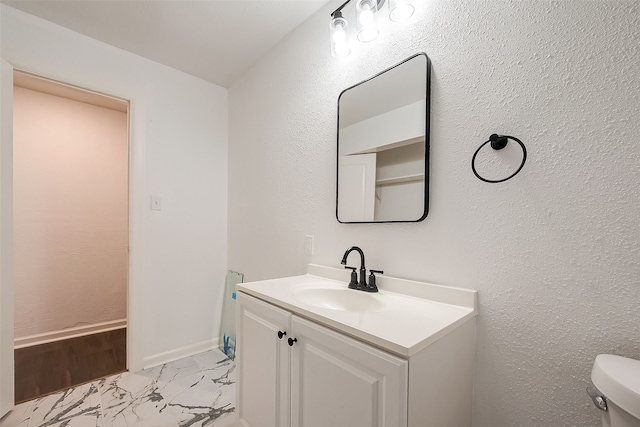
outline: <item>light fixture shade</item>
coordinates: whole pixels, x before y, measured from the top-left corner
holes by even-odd
[[[412,3],[412,0],[388,0],[389,8],[389,16],[390,20],[396,22],[400,22],[408,20],[413,14],[415,9]]]
[[[334,57],[345,57],[349,55],[350,51],[347,40],[348,29],[349,27],[347,20],[343,18],[341,12],[338,11],[334,13],[333,18],[330,22],[330,32],[331,54]]]
[[[358,40],[362,42],[368,42],[377,38],[379,32],[375,24],[375,13],[377,10],[377,0],[357,0],[356,7],[356,13]]]

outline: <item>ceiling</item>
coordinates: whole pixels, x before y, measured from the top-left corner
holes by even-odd
[[[101,41],[206,80],[224,87],[228,87],[286,35],[331,0],[90,0],[0,0],[2,3]]]

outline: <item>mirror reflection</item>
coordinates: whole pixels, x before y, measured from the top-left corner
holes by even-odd
[[[344,90],[339,97],[338,104],[337,215],[338,222],[412,222],[424,220],[428,212],[428,187],[430,62],[425,53],[419,53],[367,80]]]

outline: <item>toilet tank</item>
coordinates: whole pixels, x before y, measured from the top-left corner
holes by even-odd
[[[593,367],[591,377],[593,383],[607,400],[608,411],[603,414],[603,427],[640,427],[640,361],[610,354],[603,354],[596,357]]]

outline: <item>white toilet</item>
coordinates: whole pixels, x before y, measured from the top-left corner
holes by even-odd
[[[596,406],[602,410],[602,427],[640,427],[640,361],[615,355],[601,354],[596,357],[592,370],[591,379],[597,390],[588,390]]]

